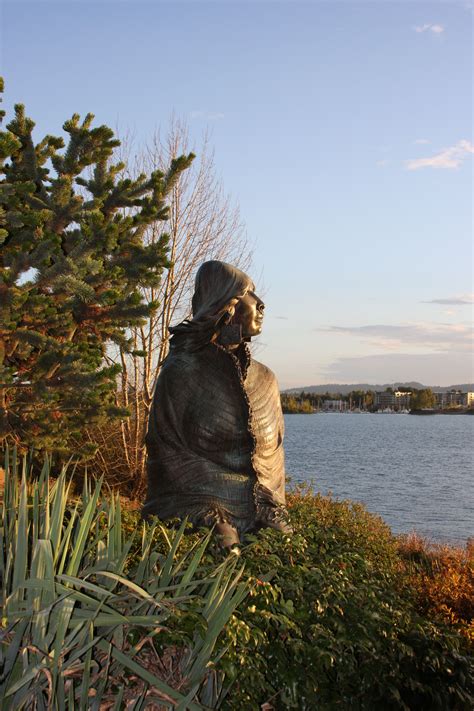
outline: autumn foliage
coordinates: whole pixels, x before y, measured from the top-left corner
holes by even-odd
[[[470,539],[464,549],[432,544],[415,534],[399,538],[399,553],[404,569],[404,585],[413,593],[416,604],[421,613],[432,619],[437,619],[457,629],[474,645],[474,541]]]

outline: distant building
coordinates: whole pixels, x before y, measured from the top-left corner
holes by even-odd
[[[392,409],[395,401],[394,394],[392,391],[385,391],[381,392],[379,391],[375,391],[373,404],[375,409],[383,410],[388,408]]]
[[[348,403],[342,400],[325,400],[322,407],[323,411],[329,412],[333,412],[337,411],[338,412],[345,411],[348,407]]]
[[[463,393],[462,391],[452,389],[452,390],[440,393],[436,393],[436,399],[438,407],[444,409],[454,407],[463,407],[467,406],[467,393]]]
[[[410,407],[411,392],[405,391],[394,391],[395,403],[395,410],[408,410]]]
[[[374,408],[380,410],[391,409],[396,411],[409,409],[410,403],[411,392],[401,391],[389,391],[377,392],[374,393]]]
[[[451,390],[446,393],[445,407],[463,407],[465,399],[465,395],[462,391],[456,390]]]
[[[443,392],[435,393],[436,402],[436,406],[441,409],[461,407],[474,407],[474,392],[467,392],[465,393],[459,390],[452,390]]]

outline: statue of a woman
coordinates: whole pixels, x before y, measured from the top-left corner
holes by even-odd
[[[171,329],[170,351],[159,374],[149,420],[146,442],[148,453],[148,492],[143,511],[144,515],[157,515],[163,519],[186,516],[197,526],[214,526],[225,547],[238,544],[243,534],[265,526],[290,533],[285,504],[285,474],[282,442],[284,426],[278,386],[274,375],[266,366],[251,358],[247,343],[262,330],[264,303],[255,293],[255,286],[249,277],[237,268],[220,261],[207,261],[198,270],[192,302],[193,317]]]

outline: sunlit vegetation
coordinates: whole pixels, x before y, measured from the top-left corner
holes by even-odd
[[[294,534],[288,537],[267,529],[249,538],[240,555],[225,555],[205,532],[185,533],[185,528],[153,521],[144,524],[135,505],[104,491],[99,483],[84,481],[79,495],[65,472],[51,481],[48,460],[39,477],[10,455],[0,516],[2,601],[0,704],[2,708],[120,709],[133,699],[162,708],[256,709],[267,702],[274,709],[471,709],[474,698],[474,663],[472,652],[472,558],[469,551],[431,550],[419,542],[395,539],[384,522],[360,506],[297,490],[288,498]]]
[[[296,397],[281,393],[281,401],[282,409],[285,414],[298,414],[296,413],[308,414],[313,413],[314,409],[309,399],[303,399],[300,397]]]
[[[205,558],[211,534],[184,536],[185,523],[175,529],[162,527],[159,522],[142,523],[137,514],[123,516],[119,497],[103,497],[102,484],[85,482],[80,496],[72,495],[72,481],[64,470],[55,481],[50,480],[48,460],[37,479],[24,459],[21,474],[15,454],[6,453],[5,488],[0,510],[2,620],[0,631],[0,708],[4,711],[23,709],[123,709],[132,700],[140,705],[154,703],[160,708],[196,709],[219,705],[223,675],[216,670],[218,636],[250,588],[241,582],[243,566],[235,555]]]
[[[404,583],[414,596],[417,606],[421,613],[431,618],[440,620],[460,631],[474,647],[474,542],[471,538],[463,549],[432,543],[415,534],[399,537],[398,545],[399,555],[404,564],[405,578]]]

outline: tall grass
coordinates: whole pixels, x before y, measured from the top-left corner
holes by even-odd
[[[81,495],[70,504],[71,481],[65,468],[54,482],[50,477],[50,463],[47,458],[38,479],[33,477],[26,457],[20,467],[16,451],[5,452],[5,490],[0,506],[0,561],[2,622],[0,630],[0,706],[4,711],[26,709],[47,710],[121,708],[132,699],[134,710],[155,702],[160,708],[199,709],[204,705],[219,709],[226,692],[224,675],[215,670],[215,644],[220,633],[248,591],[241,579],[243,570],[234,554],[210,568],[201,566],[212,534],[182,546],[186,522],[173,532],[155,524],[141,523],[132,534],[123,534],[120,498],[101,496],[102,482],[85,481]],[[195,623],[186,643],[179,643],[160,651],[156,642],[177,616],[191,612]],[[151,544],[160,535],[164,553]]]

